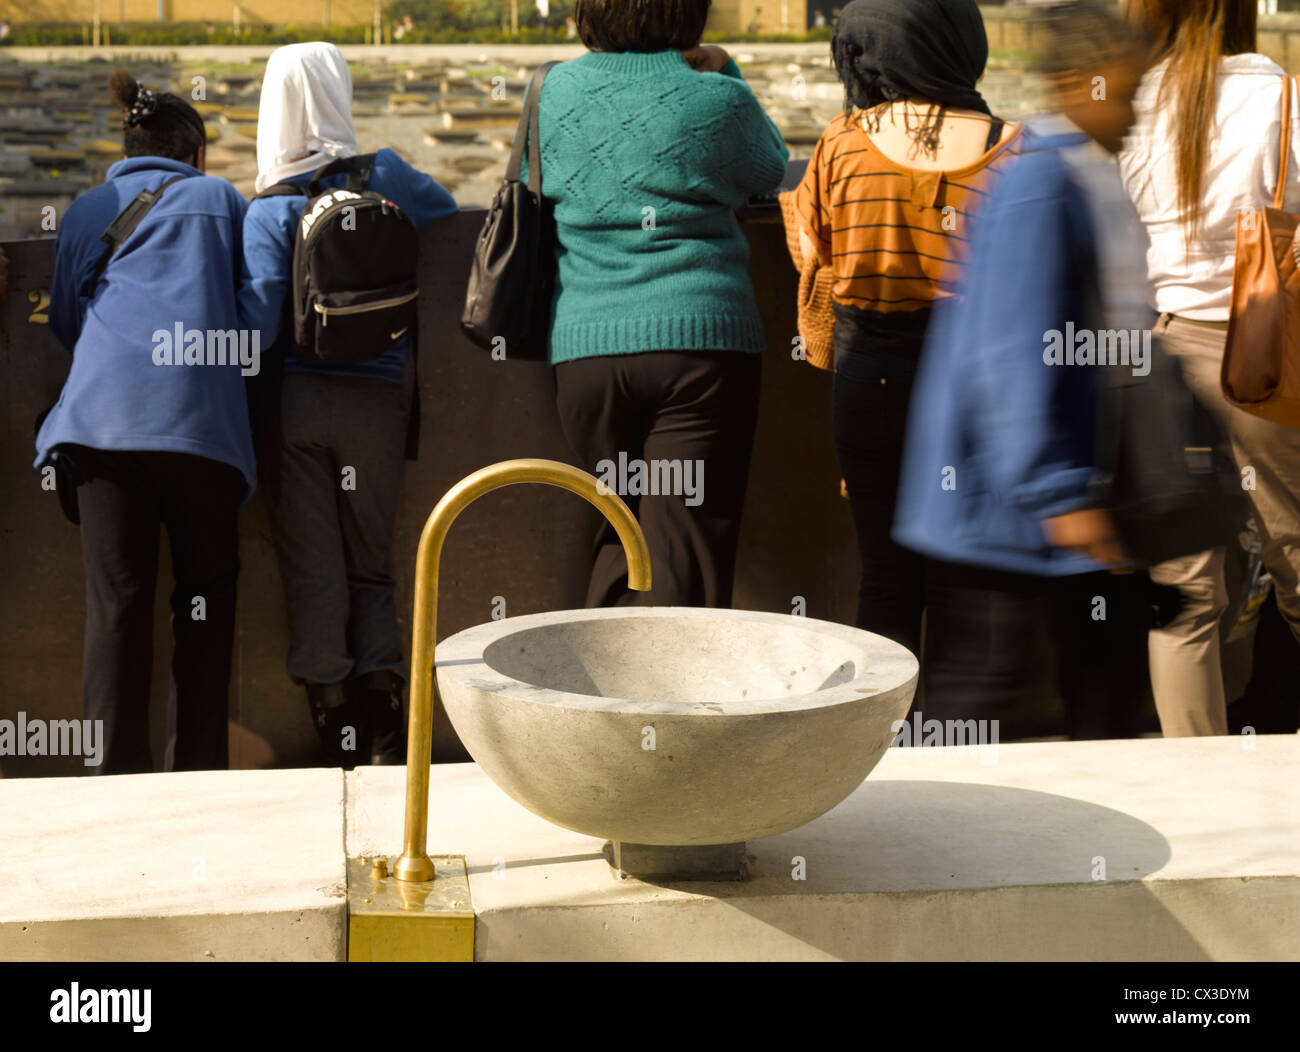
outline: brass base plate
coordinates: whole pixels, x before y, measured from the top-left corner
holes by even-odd
[[[473,961],[475,916],[472,905],[465,861],[462,856],[431,856],[435,866],[435,879],[427,882],[400,881],[391,875],[378,876],[373,859],[349,858],[347,864],[349,914],[348,961],[412,961]],[[393,859],[387,859],[390,872]]]

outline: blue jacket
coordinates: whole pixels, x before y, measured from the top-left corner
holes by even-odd
[[[301,196],[278,196],[254,200],[249,206],[244,226],[241,313],[247,328],[261,330],[262,347],[268,347],[278,338],[292,290],[293,251],[300,220],[308,199]],[[452,196],[428,175],[413,168],[390,149],[378,150],[368,187],[395,203],[418,229],[458,211]],[[284,356],[285,371],[309,371],[377,378],[400,384],[412,343],[407,337],[372,361],[352,366],[329,366],[302,363],[291,353]],[[333,189],[344,187],[347,176],[340,174],[325,178],[322,186]],[[308,173],[287,181],[303,185],[311,181]]]
[[[141,156],[119,161],[108,170],[106,182],[75,200],[60,221],[49,313],[51,331],[74,356],[61,396],[37,436],[37,469],[49,463],[54,448],[71,443],[104,450],[165,451],[193,454],[232,465],[244,476],[246,501],[257,484],[242,366],[232,348],[239,347],[237,283],[245,200],[230,183],[168,158]],[[127,239],[96,284],[89,284],[105,244],[99,239],[110,223],[143,188],[154,188],[181,174]],[[249,373],[260,363],[248,333],[243,334]]]
[[[1096,503],[1088,493],[1094,477],[1093,377],[1089,368],[1045,364],[1046,334],[1073,321],[1077,329],[1094,328],[1087,291],[1095,280],[1096,252],[1088,205],[1056,148],[1079,144],[1082,136],[1040,138],[994,186],[976,232],[961,294],[937,306],[913,390],[893,537],[902,546],[949,561],[1042,576],[1061,576],[1105,569],[1099,562],[1047,543],[1041,520]]]

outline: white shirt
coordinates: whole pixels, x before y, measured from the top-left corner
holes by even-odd
[[[1151,240],[1147,256],[1155,309],[1195,320],[1226,322],[1229,318],[1237,213],[1272,206],[1279,157],[1282,68],[1262,54],[1244,54],[1221,58],[1216,81],[1216,112],[1209,138],[1202,195],[1204,209],[1197,237],[1188,244],[1178,208],[1177,169],[1169,106],[1157,114],[1155,103],[1167,62],[1158,64],[1145,76],[1134,101],[1136,119],[1118,159],[1125,184]],[[1300,211],[1300,104],[1292,81],[1291,147],[1284,204],[1286,211]]]

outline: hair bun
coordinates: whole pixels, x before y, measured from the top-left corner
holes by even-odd
[[[133,76],[125,69],[120,69],[109,77],[110,98],[114,105],[124,110],[129,109],[136,99],[139,85]]]
[[[124,124],[127,128],[136,126],[156,112],[159,103],[155,93],[136,80],[125,70],[119,70],[110,76],[110,90],[114,103],[124,110]]]

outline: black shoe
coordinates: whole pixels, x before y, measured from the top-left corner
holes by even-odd
[[[373,765],[404,765],[407,758],[407,723],[403,700],[405,692],[402,680],[393,674],[376,674],[350,683],[349,692],[355,706],[363,713],[370,731],[370,745],[369,762]]]
[[[307,683],[306,690],[313,721],[327,766],[350,770],[370,754],[370,723],[364,717],[366,712],[349,698],[342,684],[319,684]]]

